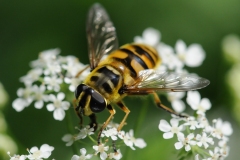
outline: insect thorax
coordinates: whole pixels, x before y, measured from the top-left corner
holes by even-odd
[[[99,65],[98,67],[93,70],[87,78],[86,77],[85,84],[86,84],[96,90],[104,97],[105,97],[108,102],[116,102],[118,98],[119,99],[121,95],[119,95],[118,90],[122,87],[123,83],[123,78],[120,72],[116,69],[110,65]]]

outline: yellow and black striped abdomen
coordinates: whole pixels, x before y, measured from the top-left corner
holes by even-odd
[[[124,80],[125,85],[129,84],[131,82],[139,76],[139,72],[142,70],[155,68],[160,62],[160,58],[158,55],[157,51],[153,48],[149,46],[141,44],[126,44],[117,50],[111,53],[108,57],[102,64],[109,64],[115,68],[116,68],[122,72]]]
[[[83,84],[90,86],[104,96],[108,101],[116,102],[122,97],[119,93],[119,89],[125,85],[131,84],[139,76],[139,72],[142,70],[155,68],[160,62],[160,59],[155,49],[146,45],[134,44],[128,44],[121,47],[117,50],[109,54],[107,58],[99,63],[97,67],[93,70],[85,80]]]

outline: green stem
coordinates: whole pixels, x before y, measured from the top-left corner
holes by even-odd
[[[97,143],[95,139],[93,138],[91,138],[93,137],[88,135],[88,137],[92,142]]]
[[[68,132],[72,134],[73,132],[74,134],[74,128],[70,113],[69,109],[67,112],[66,110],[66,123]],[[78,152],[79,148],[76,143],[73,143],[71,147],[74,154],[78,154]]]
[[[144,119],[145,119],[148,108],[148,106],[147,106],[149,102],[149,101],[147,96],[145,100],[144,98],[143,106],[142,104],[139,115],[136,122],[137,122],[135,125],[134,130],[134,134],[135,136],[138,135],[140,128],[142,128],[142,126]],[[126,150],[125,154],[127,158],[128,157],[129,158],[128,155],[129,157],[130,150],[131,150],[129,146]]]
[[[146,117],[146,113],[147,113],[149,106],[148,108],[149,100],[148,101],[149,97],[146,97],[146,99],[144,99],[143,105],[141,107],[140,112],[138,117],[137,122],[134,128],[134,131],[135,135],[138,135],[138,133],[140,129],[141,127],[142,129],[142,125]]]

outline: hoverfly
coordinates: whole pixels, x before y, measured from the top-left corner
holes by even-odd
[[[157,106],[173,114],[180,116],[182,116],[162,104],[156,92],[159,91],[168,91],[173,92],[194,90],[206,87],[210,82],[206,79],[189,74],[180,74],[171,72],[167,73],[161,73],[154,70],[160,64],[161,60],[157,52],[153,47],[143,44],[126,44],[119,48],[118,47],[118,42],[115,28],[104,8],[99,4],[94,4],[90,9],[88,14],[86,27],[89,51],[89,57],[91,72],[84,81],[84,82],[77,87],[75,92],[76,102],[75,110],[80,119],[82,125],[82,116],[88,116],[91,121],[90,126],[96,130],[97,128],[96,113],[103,111],[106,107],[110,114],[110,115],[101,128],[98,135],[98,144],[100,144],[100,138],[102,130],[107,126],[115,113],[115,111],[111,104],[114,103],[126,114],[117,129],[119,132],[124,124],[130,112],[130,110],[126,107],[122,101],[123,98],[128,95],[143,95],[152,94]],[[103,56],[108,54],[107,58],[101,60]]]

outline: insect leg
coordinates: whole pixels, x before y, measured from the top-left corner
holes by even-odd
[[[84,71],[90,67],[88,64],[86,67],[81,70],[76,74],[75,78],[79,77]]]
[[[156,92],[154,92],[150,93],[154,96],[154,99],[157,106],[158,107],[170,113],[180,117],[187,117],[184,115],[180,115],[182,114],[177,113],[171,109],[162,104],[161,101]]]
[[[120,102],[117,102],[117,104],[120,108],[122,110],[126,113],[123,119],[117,129],[119,131],[120,131],[124,124],[127,118],[129,113],[130,113],[130,110],[124,105],[122,101],[118,101]]]
[[[115,113],[115,111],[111,105],[109,104],[107,107],[108,111],[109,109],[110,115],[101,128],[98,134],[98,139],[97,137],[98,143],[99,146],[100,144],[100,140],[101,134],[103,130],[104,129],[105,129],[109,122],[112,118]]]
[[[94,130],[95,131],[96,131],[98,126],[98,124],[96,120],[96,115],[94,113],[89,116],[89,117],[91,121],[90,124],[90,128],[92,128],[93,126]]]
[[[76,103],[77,99],[74,99],[73,102],[74,109],[80,120],[80,127],[82,127],[83,122],[83,118],[79,111],[79,106],[76,105]]]

